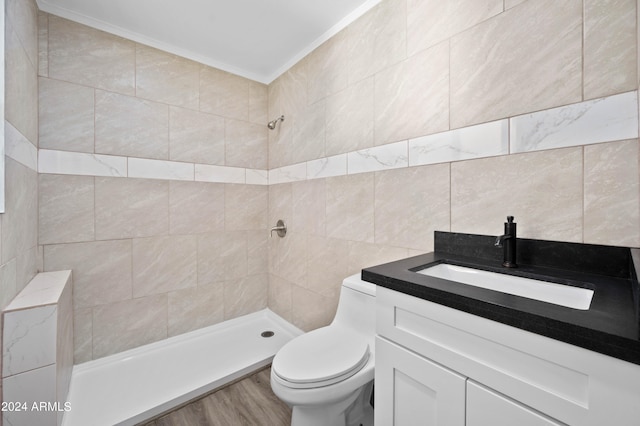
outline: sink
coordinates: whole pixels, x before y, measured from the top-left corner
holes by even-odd
[[[593,296],[593,290],[565,285],[539,280],[492,272],[442,263],[417,271],[417,273],[482,288],[554,304],[580,310],[588,310]]]

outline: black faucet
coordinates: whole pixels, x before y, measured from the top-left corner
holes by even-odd
[[[513,268],[517,267],[516,260],[516,223],[513,222],[514,216],[507,216],[507,222],[504,223],[504,234],[497,237],[495,242],[495,246],[503,246],[503,266],[509,268]]]

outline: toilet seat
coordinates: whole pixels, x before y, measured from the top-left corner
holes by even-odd
[[[356,374],[368,361],[370,354],[369,344],[362,335],[350,330],[336,327],[324,327],[300,336],[287,344],[278,352],[272,363],[272,370],[284,385],[293,388],[313,388],[330,385],[344,380]]]

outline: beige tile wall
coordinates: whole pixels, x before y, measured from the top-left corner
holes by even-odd
[[[259,310],[267,306],[268,281],[267,224],[268,188],[264,186],[126,178],[40,174],[39,179],[39,222],[29,234],[33,240],[38,229],[45,270],[72,269],[74,274],[75,340],[75,363],[90,360]],[[39,19],[39,130],[43,148],[48,149],[258,169],[267,169],[267,86],[41,12]]]
[[[444,2],[433,0],[385,0],[270,84],[269,89],[269,116],[286,115],[287,121],[269,136],[269,167],[276,168],[306,160],[320,158],[638,89],[638,55],[637,0],[565,0],[455,0]],[[287,238],[270,240],[270,268],[269,307],[305,330],[329,323],[335,310],[341,279],[365,267],[432,250],[434,230],[487,234],[498,234],[507,215],[515,215],[521,237],[640,247],[640,147],[636,139],[598,144],[273,185],[269,189],[269,224],[283,218],[290,226]],[[290,136],[300,133],[301,120],[314,120],[317,137],[297,141]],[[325,128],[317,126],[320,118],[309,112],[325,109]]]
[[[39,202],[40,233],[45,269],[74,269],[76,362],[88,360],[245,314],[267,306],[306,331],[330,322],[335,311],[341,279],[365,267],[432,250],[434,230],[495,234],[508,214],[516,215],[522,237],[607,244],[640,246],[639,141],[626,141],[264,186],[100,177],[40,175],[38,201],[19,201],[26,206]],[[39,109],[39,130],[42,148],[263,169],[280,167],[553,107],[638,89],[638,44],[637,1],[553,0],[455,0],[442,7],[433,0],[385,0],[266,86],[46,14],[39,14],[39,57]],[[286,239],[269,238],[266,230],[281,218],[290,226]],[[14,273],[10,261],[2,267],[2,282],[15,280],[25,272]],[[286,120],[273,131],[267,132],[264,123],[284,113]],[[3,241],[18,239],[13,226],[2,233]],[[26,136],[37,121],[20,118]],[[15,265],[37,265],[33,260],[13,261]],[[24,227],[32,239],[38,227]]]
[[[39,266],[38,233],[38,182],[37,171],[31,166],[6,155],[4,159],[5,187],[5,213],[0,215],[0,306],[4,308],[11,300],[35,275]],[[5,30],[5,139],[11,133],[35,150],[38,146],[38,98],[37,89],[38,53],[37,8],[34,0],[6,1]],[[15,131],[8,131],[11,126]]]

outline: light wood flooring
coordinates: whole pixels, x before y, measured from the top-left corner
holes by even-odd
[[[291,421],[291,409],[273,394],[270,384],[270,368],[268,367],[257,372],[247,377],[153,420],[143,426],[261,426],[289,426]]]

